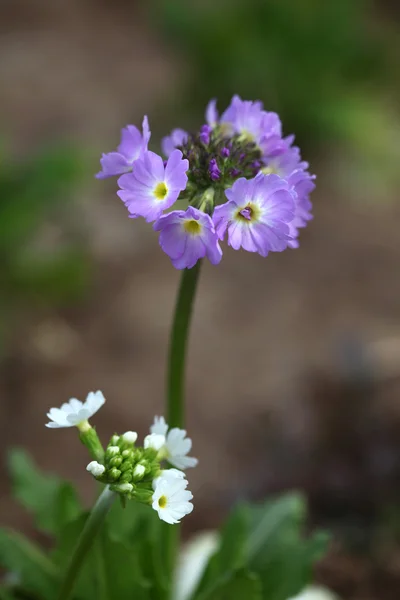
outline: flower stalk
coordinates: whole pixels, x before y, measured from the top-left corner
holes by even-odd
[[[200,259],[192,269],[183,269],[175,310],[170,339],[167,378],[167,406],[166,410],[167,418],[170,427],[176,427],[183,428],[185,417],[184,394],[184,380],[186,360],[186,351],[191,318],[196,290],[202,261]]]
[[[108,512],[117,495],[106,486],[99,497],[90,514],[81,533],[67,569],[57,600],[67,600],[71,596],[77,579],[89,551],[92,546]]]
[[[170,426],[183,428],[185,417],[184,388],[185,380],[186,351],[193,307],[202,262],[200,259],[192,269],[184,269],[181,278],[170,337],[167,376],[167,404],[166,408],[167,420]],[[164,543],[167,565],[167,571],[172,577],[176,569],[180,529],[179,525],[164,527]]]

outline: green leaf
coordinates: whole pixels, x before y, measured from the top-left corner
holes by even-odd
[[[79,537],[82,531],[89,513],[84,512],[80,514],[77,518],[65,525],[59,534],[57,543],[52,553],[53,562],[57,565],[61,574],[61,580],[69,564],[72,555],[74,551]],[[89,551],[75,584],[74,591],[74,599],[84,600],[92,596],[96,580],[96,574],[97,570],[96,563],[96,558],[93,551]]]
[[[216,581],[222,578],[232,571],[243,566],[245,559],[245,547],[248,530],[248,514],[247,507],[240,505],[231,513],[222,530],[219,549],[210,558],[206,568],[194,595],[195,598],[209,588]]]
[[[117,542],[139,557],[140,570],[145,580],[151,582],[151,598],[159,600],[167,596],[169,591],[171,574],[167,570],[164,547],[162,543],[163,535],[163,528],[170,527],[154,517],[154,513],[149,507],[133,501],[128,501],[124,509],[120,503],[115,503],[111,509],[106,522],[109,537],[112,541]]]
[[[0,529],[0,565],[20,577],[22,583],[24,588],[27,592],[38,594],[44,600],[54,600],[54,592],[58,582],[59,572],[55,564],[45,556],[38,547],[18,533],[4,529]]]
[[[4,587],[0,587],[0,600],[15,600],[15,597],[10,590],[9,590]]]
[[[152,598],[151,591],[153,584],[144,576],[142,567],[140,563],[141,551],[140,541],[135,547],[127,547],[122,543],[111,540],[106,527],[95,550],[97,554],[98,573],[103,581],[104,599],[122,598],[134,598],[138,600],[149,600]]]
[[[69,483],[63,481],[57,477],[43,474],[38,470],[27,453],[20,449],[12,449],[9,454],[9,467],[12,481],[13,493],[17,500],[34,515],[36,525],[41,530],[53,534],[58,534],[68,522],[75,518],[81,511],[80,504],[75,491]]]
[[[262,600],[262,595],[260,579],[256,574],[243,570],[238,570],[218,582],[209,590],[200,596],[199,595],[199,600]]]
[[[262,582],[263,596],[266,600],[284,600],[299,593],[311,579],[313,563],[320,558],[326,549],[329,538],[325,533],[319,532],[308,538],[303,537],[303,532],[306,510],[304,499],[299,494],[289,494],[277,500],[267,502],[262,507],[249,508],[253,524],[247,545],[248,567],[259,575]]]

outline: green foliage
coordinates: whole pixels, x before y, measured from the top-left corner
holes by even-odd
[[[246,98],[264,100],[269,109],[279,111],[287,132],[295,131],[302,144],[346,134],[342,123],[326,120],[327,108],[331,109],[351,89],[378,85],[387,79],[388,63],[387,42],[376,28],[374,33],[370,26],[370,0],[303,0],[223,0],[217,3],[210,0],[193,3],[182,0],[155,0],[160,27],[190,64],[189,77],[182,95],[185,105],[198,111],[211,97],[218,97],[222,109],[235,92]]]
[[[246,577],[254,575],[255,579],[251,585],[253,597],[268,600],[284,600],[297,594],[311,579],[313,563],[320,558],[326,549],[328,541],[327,533],[319,532],[308,538],[304,537],[303,532],[306,513],[304,500],[298,494],[289,494],[278,499],[259,506],[241,505],[234,510],[222,531],[219,550],[211,558],[196,591],[194,598],[198,600],[217,597],[212,595],[215,589],[223,589],[226,584],[230,590],[230,581],[245,569]],[[250,580],[242,584],[250,586]]]
[[[81,513],[81,507],[75,491],[71,484],[63,481],[57,477],[43,474],[38,470],[29,456],[23,450],[15,449],[9,453],[9,466],[14,496],[21,504],[33,514],[37,528],[47,533],[57,535],[63,528],[67,524]]]
[[[241,504],[231,513],[222,529],[218,549],[210,559],[192,598],[197,600],[284,600],[298,593],[310,581],[312,565],[323,553],[327,544],[327,535],[319,533],[306,537],[303,532],[306,515],[304,500],[297,494],[290,494],[260,505]],[[54,600],[80,534],[89,514],[81,507],[72,486],[56,477],[42,474],[22,450],[14,450],[8,458],[14,494],[18,501],[32,513],[37,528],[53,536],[52,548],[45,552],[19,534],[0,528],[0,566],[10,572],[9,582],[0,587],[0,600],[18,600],[21,596],[30,600]],[[72,600],[110,599],[167,600],[171,596],[172,574],[166,561],[167,555],[163,542],[167,525],[159,520],[151,508],[129,500],[124,508],[119,501],[114,503],[102,528],[84,562],[73,592]]]

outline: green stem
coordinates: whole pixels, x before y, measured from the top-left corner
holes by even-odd
[[[176,304],[174,318],[170,338],[167,381],[167,403],[166,420],[170,427],[177,427],[182,428],[184,425],[185,411],[184,400],[184,382],[186,351],[189,330],[195,294],[202,261],[198,261],[196,265],[192,268],[183,270]]]
[[[94,541],[96,536],[100,529],[106,515],[117,495],[105,487],[93,508],[85,524],[73,553],[69,564],[58,596],[58,600],[67,600],[70,596],[86,557]]]
[[[185,419],[184,386],[187,343],[196,289],[202,261],[198,261],[192,269],[185,269],[182,273],[170,337],[167,379],[167,400],[166,419],[169,426],[183,428]],[[179,537],[180,529],[178,525],[167,525],[164,529],[164,542],[167,572],[172,577],[175,571],[177,555],[179,546]]]

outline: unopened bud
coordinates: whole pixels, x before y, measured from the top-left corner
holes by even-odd
[[[142,479],[144,475],[146,470],[143,464],[137,464],[134,469],[133,472],[133,474],[134,480],[138,481]]]
[[[121,471],[118,469],[114,467],[107,473],[108,478],[112,481],[117,481],[121,475]]]
[[[92,461],[87,465],[86,470],[89,472],[95,477],[99,477],[104,474],[105,469],[104,465],[101,464],[96,461]]]
[[[127,442],[133,444],[135,443],[138,437],[138,436],[137,432],[131,431],[126,431],[122,436],[123,440]]]
[[[117,446],[108,446],[106,453],[109,456],[115,456],[119,454],[120,452],[120,448]]]
[[[114,486],[114,490],[121,493],[128,493],[132,492],[133,488],[133,485],[129,483],[122,483]]]

